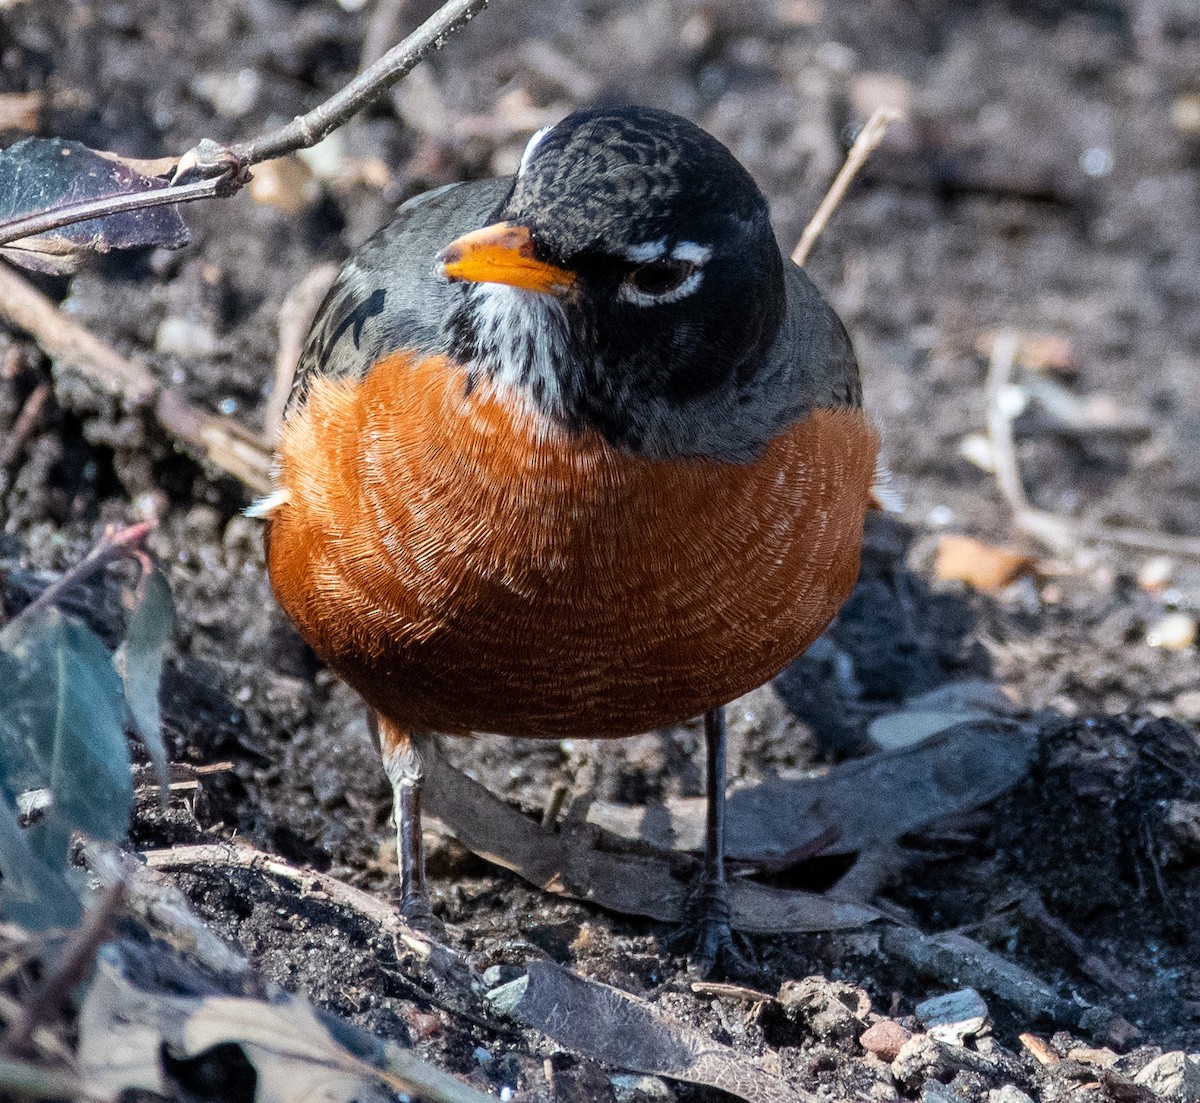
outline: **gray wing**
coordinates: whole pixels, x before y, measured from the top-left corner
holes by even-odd
[[[457,236],[495,221],[512,188],[512,177],[448,185],[413,198],[398,209],[395,219],[372,237],[346,262],[318,310],[299,360],[288,405],[289,412],[302,403],[315,376],[362,378],[379,359],[404,346],[429,354],[445,351],[447,343],[445,322],[462,291],[435,275],[435,256]]]

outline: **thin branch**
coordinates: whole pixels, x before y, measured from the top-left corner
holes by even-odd
[[[86,976],[100,946],[108,936],[110,928],[124,900],[124,884],[119,882],[106,890],[97,904],[87,912],[82,922],[70,935],[54,967],[30,994],[24,1005],[22,1014],[4,1041],[13,1053],[27,1050],[38,1024],[59,1010],[71,992]]]
[[[204,866],[245,869],[277,877],[294,885],[302,896],[321,898],[359,914],[391,937],[398,947],[403,946],[431,964],[437,972],[456,972],[466,967],[465,960],[448,947],[409,926],[398,910],[377,897],[330,876],[294,867],[277,857],[247,846],[218,844],[197,844],[141,852],[149,870],[185,871]]]
[[[1010,384],[1020,345],[1019,335],[1013,330],[1000,330],[994,339],[985,388],[986,427],[992,450],[992,457],[997,484],[1012,513],[1018,517],[1031,509],[1023,484],[1016,455],[1012,421],[1002,398]]]
[[[488,5],[489,0],[449,0],[420,27],[325,102],[277,130],[247,142],[236,144],[229,149],[240,165],[247,166],[312,146],[380,96],[430,54],[442,48],[450,35],[464,27]]]
[[[883,107],[876,110],[862,129],[852,145],[843,165],[802,234],[791,256],[792,261],[800,266],[804,265],[812,249],[854,178],[881,143],[890,123],[902,117],[902,113],[890,107]]]
[[[58,207],[45,211],[0,221],[0,247],[54,229],[81,222],[125,212],[210,198],[237,190],[237,185],[231,185],[231,171],[227,168],[223,175],[190,183],[115,195]]]
[[[488,5],[489,0],[449,0],[412,34],[323,103],[277,130],[228,148],[206,139],[179,158],[175,180],[188,176],[200,177],[187,183],[176,183],[166,188],[122,194],[60,207],[0,223],[0,246],[53,229],[132,210],[235,194],[250,178],[247,167],[312,146],[388,90],[430,54],[443,47],[451,34],[461,29]]]
[[[124,355],[60,310],[55,304],[9,266],[0,263],[0,315],[31,335],[46,354],[55,360],[72,365],[102,390],[117,395],[127,407],[150,406],[162,426],[176,439],[200,452],[207,461],[237,479],[256,493],[266,493],[270,488],[270,449],[259,436],[231,418],[210,413],[192,403],[171,388],[163,388],[145,365]]]
[[[43,350],[53,359],[77,365],[107,392],[117,394],[130,405],[144,404],[153,398],[158,389],[157,381],[147,368],[123,355],[60,310],[54,303],[8,265],[0,263],[0,313],[14,325],[32,335]]]
[[[7,467],[19,454],[34,429],[51,392],[49,383],[41,381],[27,397],[7,436],[0,445],[0,468]]]
[[[1060,554],[1072,552],[1081,543],[1101,543],[1155,553],[1200,559],[1200,537],[1180,536],[1147,530],[1112,526],[1064,517],[1032,506],[1025,491],[1016,451],[1011,415],[1003,397],[1010,386],[1020,344],[1019,335],[1011,330],[1001,330],[994,339],[985,388],[986,402],[986,425],[998,487],[1012,514],[1014,525],[1025,534]]]
[[[98,542],[80,562],[68,570],[20,612],[15,620],[30,619],[59,600],[66,591],[91,577],[118,556],[135,553],[155,526],[156,522],[148,520],[124,528],[108,525]]]

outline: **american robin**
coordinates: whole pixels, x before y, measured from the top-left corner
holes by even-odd
[[[695,960],[707,967],[731,945],[724,862],[724,704],[773,677],[824,630],[855,582],[877,455],[877,434],[863,413],[857,364],[843,326],[801,269],[781,257],[765,197],[722,143],[683,118],[638,106],[581,110],[531,138],[515,176],[445,186],[412,199],[347,262],[319,311],[303,352],[278,451],[278,489],[261,506],[269,517],[268,562],[274,593],[310,645],[375,711],[385,768],[393,786],[404,906],[418,912],[426,900],[419,817],[422,733],[488,732],[548,739],[628,736],[705,714],[709,831],[693,926]]]

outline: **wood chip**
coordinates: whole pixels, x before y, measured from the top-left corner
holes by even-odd
[[[1035,565],[1033,557],[1013,549],[990,544],[976,538],[959,534],[948,534],[941,537],[937,549],[934,571],[939,580],[965,582],[980,590],[994,592],[1002,589],[1017,579],[1033,572]]]
[[[1019,1040],[1042,1066],[1051,1066],[1058,1063],[1060,1059],[1043,1039],[1031,1033],[1023,1033],[1019,1035]]]

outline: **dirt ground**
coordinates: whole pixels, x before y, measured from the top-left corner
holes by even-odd
[[[440,838],[430,853],[435,905],[450,943],[501,980],[528,958],[547,958],[636,994],[822,1098],[981,1100],[1011,1085],[1037,1099],[1151,1098],[1132,1078],[1160,1051],[1200,1051],[1200,667],[1193,633],[1200,610],[1200,558],[1083,539],[1055,550],[1022,540],[992,474],[980,466],[990,336],[1003,327],[1058,339],[1040,370],[1020,369],[1016,451],[1032,505],[1080,522],[1184,537],[1200,526],[1200,10],[1192,0],[1038,0],[974,3],[933,0],[500,0],[408,82],[301,164],[262,170],[255,194],[188,207],[189,248],[110,257],[71,279],[40,280],[71,314],[201,404],[258,425],[271,384],[281,302],[319,261],[340,261],[408,195],[451,180],[511,171],[531,130],[584,103],[636,101],[682,112],[729,144],[770,196],[780,241],[794,243],[866,115],[883,102],[908,110],[822,236],[808,268],[850,329],[904,512],[871,520],[860,586],[825,640],[777,681],[782,712],[758,703],[734,714],[733,777],[747,782],[869,753],[868,724],[920,694],[974,678],[1002,687],[1038,736],[1033,765],[1022,783],[992,804],[904,840],[883,871],[875,903],[927,932],[961,931],[1075,998],[1112,1009],[1140,1032],[1120,1038],[1061,1033],[985,992],[993,1032],[970,1049],[979,1061],[900,1075],[846,1031],[694,989],[662,926],[548,895]],[[179,615],[163,702],[174,761],[233,764],[166,815],[145,803],[131,831],[137,849],[233,838],[387,896],[394,887],[388,791],[360,704],[314,660],[273,604],[245,491],[173,445],[147,417],[61,372],[50,404],[0,476],[0,571],[9,605],[80,558],[104,522],[158,515],[152,546],[169,572]],[[346,82],[383,19],[373,5],[327,0],[214,0],[198,5],[129,0],[30,0],[0,7],[0,92],[46,91],[41,131],[142,158],[183,152],[202,136],[233,142],[293,117]],[[477,1086],[527,1099],[724,1099],[717,1090],[678,1083],[611,1081],[617,1070],[564,1052],[532,1030],[464,1018],[441,1006],[360,918],[298,897],[259,874],[197,870],[178,878],[197,910],[271,978],[371,1031],[405,1041]],[[733,979],[767,992],[815,973],[865,990],[875,1013],[908,1024],[918,1002],[956,987],[883,952],[871,931],[751,938],[752,971]],[[695,725],[603,747],[596,795],[646,805],[702,792],[701,740]],[[447,750],[495,793],[531,811],[593,759],[589,748],[483,739]],[[1030,552],[1036,569],[992,594],[936,577],[935,552],[944,533],[965,533]],[[0,333],[0,441],[51,366],[26,336]],[[788,886],[825,890],[840,872],[818,858],[780,875]],[[406,32],[435,5],[382,3]],[[1044,1065],[1017,1038],[1038,1031],[1062,1060]]]

